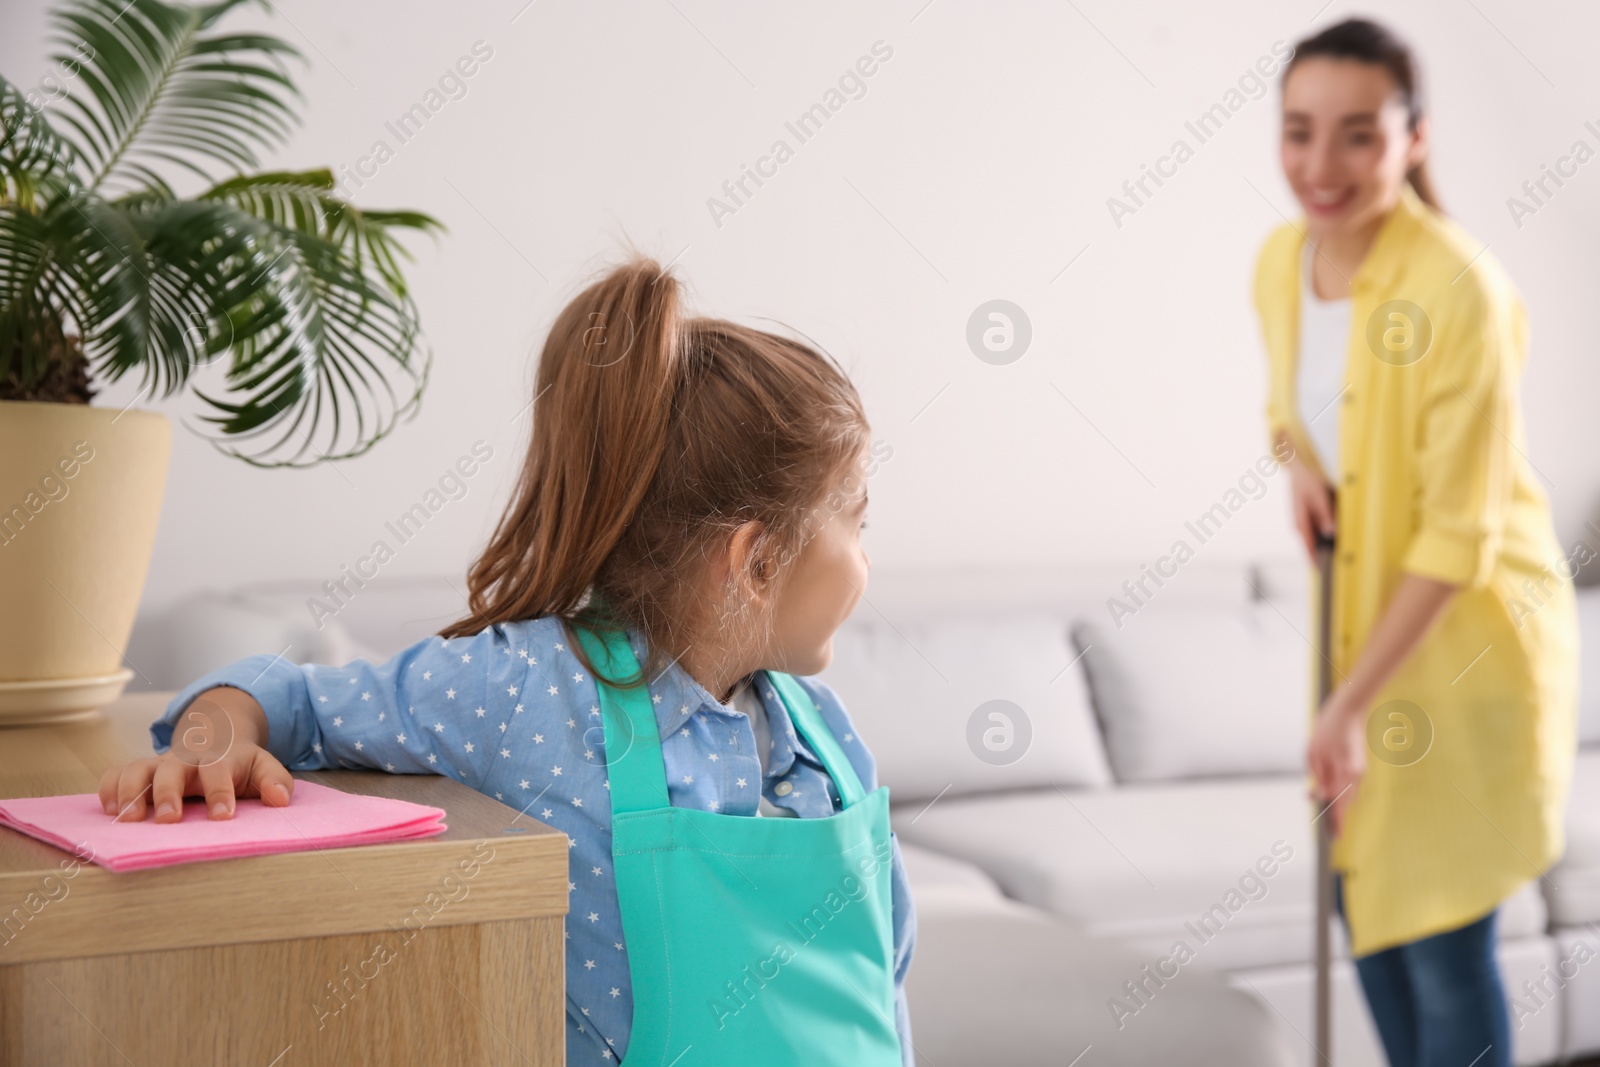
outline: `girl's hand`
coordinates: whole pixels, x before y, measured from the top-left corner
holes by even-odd
[[[1333,837],[1340,833],[1344,812],[1354,798],[1356,789],[1366,770],[1365,703],[1352,700],[1348,695],[1348,687],[1342,687],[1329,696],[1316,717],[1307,751],[1307,765],[1315,784],[1312,796],[1330,819]]]
[[[107,770],[97,790],[106,814],[122,821],[142,821],[153,806],[156,822],[180,822],[184,796],[204,795],[210,819],[232,818],[236,797],[259,797],[270,806],[287,806],[293,792],[293,780],[287,769],[261,746],[267,738],[266,718],[259,705],[245,691],[219,686],[198,695],[174,725],[171,749],[163,755],[135,760]]]
[[[1291,477],[1292,506],[1295,525],[1302,539],[1311,562],[1316,565],[1316,536],[1319,532],[1331,539],[1335,531],[1334,496],[1332,488],[1308,465],[1297,458],[1288,463]]]

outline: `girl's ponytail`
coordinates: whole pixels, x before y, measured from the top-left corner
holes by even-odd
[[[700,572],[721,540],[746,523],[755,523],[748,581],[786,582],[790,563],[832,512],[823,501],[856,462],[866,462],[868,427],[859,397],[838,364],[799,341],[725,320],[684,315],[678,282],[654,261],[640,258],[618,268],[583,292],[559,314],[540,357],[528,455],[508,508],[468,577],[470,614],[440,632],[445,638],[476,634],[491,625],[551,615],[591,625],[641,629],[649,646],[640,677],[612,682],[635,685],[707,635],[708,626],[760,627],[720,590],[706,591]],[[595,674],[580,644],[571,648]]]
[[[573,617],[648,491],[664,449],[678,367],[680,294],[677,281],[651,259],[637,259],[591,285],[560,312],[539,359],[529,451],[512,498],[487,547],[468,573],[470,616],[440,632],[446,637],[475,634],[489,623],[549,615]]]

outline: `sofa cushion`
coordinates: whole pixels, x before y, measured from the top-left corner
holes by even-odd
[[[1315,851],[1303,779],[1297,776],[1138,786],[1093,791],[1037,790],[992,797],[942,798],[931,804],[897,805],[892,814],[899,839],[978,864],[1014,899],[1079,923],[1092,936],[1125,940],[1148,953],[1169,954],[1176,940],[1183,939],[1208,966],[1229,969],[1310,961],[1313,953]],[[1506,941],[1543,932],[1547,913],[1532,882],[1507,902],[1498,927]],[[1342,931],[1336,922],[1336,951],[1345,954]]]
[[[1082,1067],[1141,1067],[1172,1064],[1225,1064],[1229,1067],[1288,1067],[1308,1062],[1303,1049],[1267,1006],[1196,959],[1158,986],[1143,970],[1154,961],[1134,948],[1092,938],[1073,925],[1010,902],[998,902],[991,910],[920,915],[915,960],[906,982],[916,1063],[945,1067],[990,1067],[997,1064],[1078,1064]],[[1138,1000],[1125,990],[1127,983],[1144,983],[1145,994]],[[1124,1003],[1121,1015],[1111,1011],[1113,997]]]
[[[1166,605],[1156,601],[1117,627],[1098,621],[1080,621],[1072,632],[1082,655],[1111,766],[1120,782],[1149,782],[1184,778],[1296,772],[1303,764],[1310,708],[1308,627],[1304,619],[1285,615],[1275,604]]]
[[[1512,1011],[1510,1062],[1521,1067],[1571,1062],[1557,1056],[1583,1050],[1562,1046],[1562,1033],[1575,1011],[1588,1011],[1588,1004],[1574,1004],[1568,989],[1559,991],[1546,968],[1555,969],[1555,943],[1547,936],[1533,936],[1501,941],[1496,950],[1502,983]],[[1306,964],[1231,972],[1230,979],[1266,1002],[1289,1030],[1301,1052],[1300,1067],[1328,1067],[1330,1061],[1315,1056],[1308,1040],[1315,1032],[1315,969]],[[1332,1008],[1332,1061],[1343,1067],[1381,1067],[1388,1064],[1355,968],[1346,960],[1335,960],[1330,969]],[[1543,983],[1546,990],[1530,996],[1524,982]],[[1453,1067],[1485,1067],[1487,1055],[1474,1065],[1461,1058]],[[1591,970],[1587,968],[1577,976],[1580,980]],[[1087,1057],[1081,1067],[1090,1067]]]
[[[1590,586],[1575,590],[1579,629],[1579,739],[1582,744],[1600,744],[1600,586]]]
[[[291,662],[342,665],[356,658],[380,663],[466,614],[458,583],[448,578],[415,578],[394,576],[343,592],[342,599],[329,595],[313,580],[255,583],[221,591],[196,593],[166,609],[139,616],[130,639],[128,659],[141,665],[141,675],[130,689],[176,690],[215,668],[258,653],[278,653]]]
[[[989,907],[1005,899],[999,888],[990,876],[975,864],[901,841],[900,846],[912,895],[919,915],[924,915],[934,910],[967,910]]]
[[[897,800],[1052,785],[1097,787],[1111,782],[1079,665],[1075,664],[1063,621],[1040,615],[978,620],[955,616],[925,617],[913,623],[850,619],[835,636],[833,661],[821,675],[840,697],[877,758],[879,777]]]
[[[1600,969],[1587,965],[1600,957],[1600,936],[1592,924],[1570,927],[1557,926],[1550,931],[1555,947],[1555,959],[1549,967],[1550,975],[1535,975],[1534,982],[1558,988],[1564,1015],[1565,1031],[1562,1052],[1570,1057],[1590,1057],[1600,1054]]]
[[[316,625],[305,609],[303,594],[295,604],[280,598],[258,596],[245,590],[194,594],[161,611],[140,616],[129,641],[127,661],[141,666],[130,691],[169,691],[181,689],[200,676],[250,655],[276,653],[295,663],[310,662],[341,665],[366,652],[337,618]]]
[[[1540,882],[1549,905],[1552,921],[1556,926],[1571,926],[1600,921],[1600,750],[1585,747],[1577,753],[1570,793],[1565,814],[1566,848],[1563,856]]]

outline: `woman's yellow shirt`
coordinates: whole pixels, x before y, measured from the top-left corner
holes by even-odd
[[[1354,954],[1361,955],[1471,923],[1549,867],[1565,849],[1563,818],[1575,754],[1577,629],[1569,567],[1553,531],[1548,502],[1526,450],[1518,390],[1528,340],[1521,296],[1496,260],[1457,224],[1426,205],[1407,184],[1350,284],[1351,324],[1344,391],[1337,402],[1339,471],[1331,649],[1335,681],[1347,674],[1404,573],[1421,574],[1459,587],[1443,616],[1375,699],[1368,722],[1367,766],[1332,854],[1342,873]],[[1301,459],[1320,470],[1295,401],[1304,218],[1273,231],[1259,254],[1253,292],[1270,361],[1269,434],[1285,433]]]

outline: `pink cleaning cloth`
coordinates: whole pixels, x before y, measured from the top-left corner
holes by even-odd
[[[347,793],[303,780],[296,780],[290,804],[285,808],[270,807],[258,799],[237,799],[232,819],[210,820],[203,799],[186,801],[180,823],[156,823],[150,814],[141,822],[119,822],[106,815],[96,794],[0,800],[0,824],[64,849],[113,871],[127,871],[200,861],[398,841],[435,835],[446,830],[444,810],[397,799]]]

